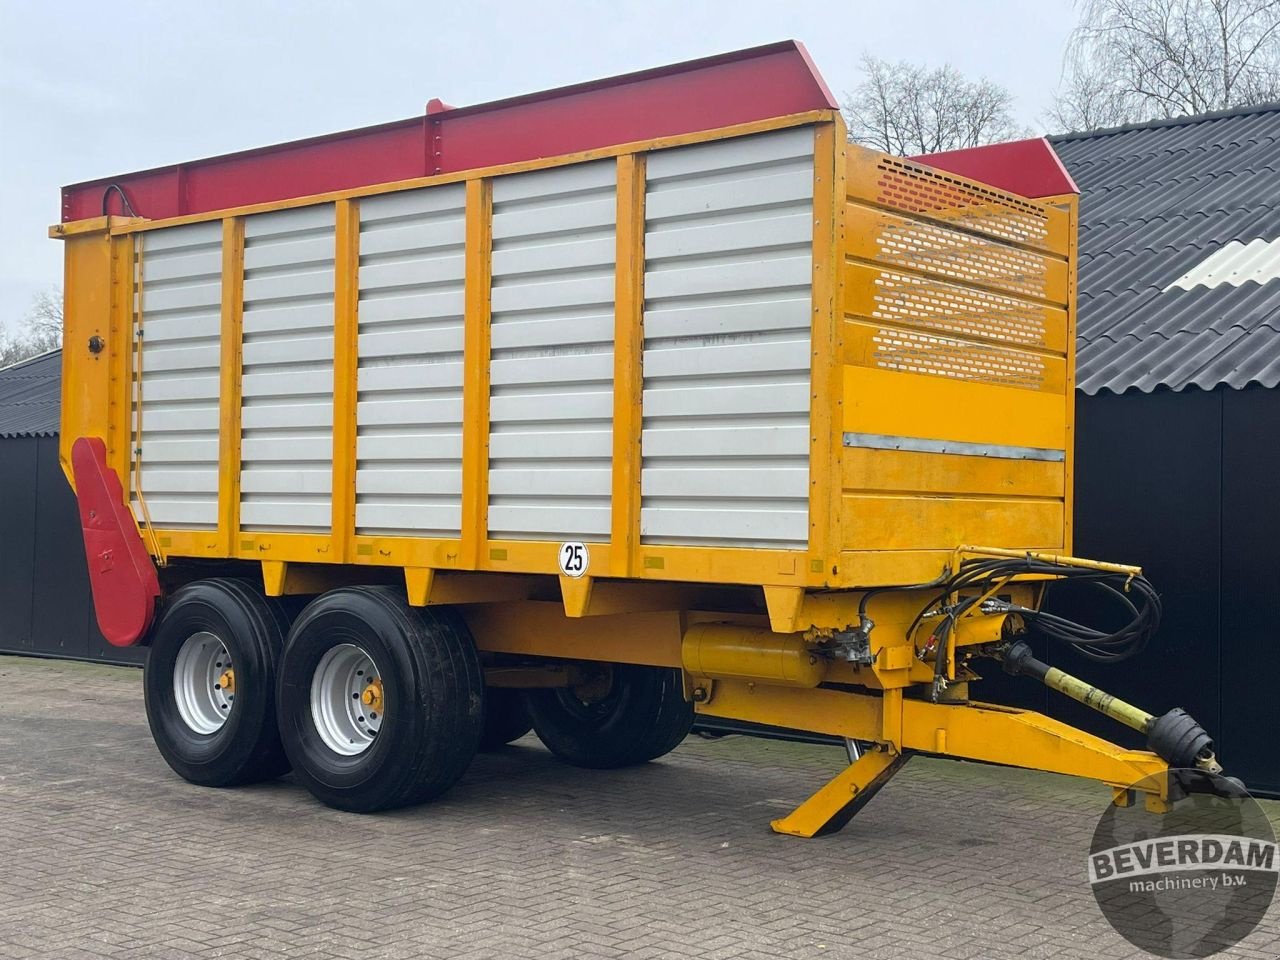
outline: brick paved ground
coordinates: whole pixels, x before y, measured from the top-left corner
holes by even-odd
[[[689,741],[662,762],[623,772],[593,772],[560,765],[532,737],[501,753],[479,758],[461,784],[434,806],[360,818],[324,809],[288,781],[226,792],[192,787],[173,776],[152,747],[142,708],[139,671],[0,657],[0,958],[550,958],[773,957],[930,958],[1114,958],[1138,956],[1105,924],[1082,878],[1088,837],[1107,797],[1101,788],[1066,778],[931,760],[914,760],[849,827],[831,839],[805,841],[772,835],[766,824],[839,767],[840,750],[733,738]],[[1280,955],[1280,905],[1232,956],[1270,960]]]

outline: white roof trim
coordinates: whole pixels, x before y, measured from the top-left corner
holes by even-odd
[[[1238,240],[1229,242],[1189,270],[1166,288],[1165,292],[1175,288],[1190,290],[1197,286],[1212,288],[1225,284],[1238,286],[1250,281],[1261,284],[1280,279],[1280,239],[1269,240],[1255,239],[1246,245]]]

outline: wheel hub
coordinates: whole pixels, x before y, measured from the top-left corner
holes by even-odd
[[[382,684],[380,679],[374,678],[365,688],[360,697],[361,702],[372,711],[381,711],[383,697]]]
[[[235,675],[231,656],[224,642],[212,632],[202,631],[191,635],[180,648],[174,663],[173,680],[174,699],[179,715],[188,728],[201,735],[212,735],[222,728],[231,712],[235,698]]]
[[[311,715],[317,732],[327,748],[343,756],[358,756],[371,746],[381,726],[385,705],[383,684],[377,666],[368,652],[356,644],[341,643],[325,652],[316,667],[311,686]]]
[[[597,703],[607,698],[612,690],[613,682],[612,671],[607,668],[591,671],[576,684],[572,688],[573,695],[582,703],[586,705]]]

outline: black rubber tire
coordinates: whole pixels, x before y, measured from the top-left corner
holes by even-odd
[[[485,721],[480,743],[480,751],[495,750],[528,734],[532,730],[523,692],[517,689],[501,688],[487,688],[485,695]]]
[[[386,587],[352,587],[330,591],[312,602],[297,619],[287,640],[281,666],[278,696],[281,736],[297,780],[325,805],[352,812],[368,813],[424,802],[444,792],[462,776],[476,753],[484,723],[484,677],[475,644],[462,618],[447,608],[413,608],[402,593]],[[312,678],[325,652],[343,642],[357,644],[374,660],[382,680],[385,700],[383,725],[369,747],[355,756],[343,756],[326,746],[316,729],[310,702]]]
[[[628,665],[613,665],[610,692],[600,701],[583,706],[570,689],[531,690],[527,696],[527,707],[534,731],[550,751],[564,761],[583,768],[610,769],[645,763],[668,753],[687,737],[694,718],[693,705],[684,699],[680,673],[674,669]]]
[[[226,787],[272,779],[288,771],[289,765],[279,737],[275,706],[276,674],[289,622],[284,607],[246,582],[233,579],[208,579],[181,586],[166,603],[152,634],[149,654],[144,669],[144,698],[149,725],[158,750],[172,769],[186,780],[203,786]],[[187,725],[178,710],[172,677],[179,652],[186,639],[203,630],[214,634],[224,643],[235,665],[235,697],[224,725],[213,734],[200,734]]]

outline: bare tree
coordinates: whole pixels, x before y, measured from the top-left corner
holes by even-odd
[[[1207,112],[1280,99],[1280,0],[1078,0],[1081,17],[1068,49],[1068,75],[1047,117],[1060,129],[1071,130]]]
[[[952,65],[931,68],[904,62],[891,63],[866,54],[862,59],[863,81],[846,97],[843,105],[851,141],[894,155],[914,155],[968,147],[1027,136],[1028,132],[1013,120],[1013,98],[1005,89],[986,79],[968,80]]]
[[[61,289],[53,288],[39,293],[34,297],[26,319],[28,329],[30,334],[38,338],[41,342],[51,345],[46,349],[53,349],[61,343],[64,322],[63,297]]]
[[[0,369],[57,348],[61,345],[63,321],[62,291],[51,290],[39,293],[33,300],[32,305],[16,333],[11,333],[0,326]]]
[[[1099,71],[1080,67],[1069,74],[1055,96],[1052,106],[1047,110],[1045,119],[1048,126],[1057,131],[1091,130],[1122,125],[1143,118],[1141,110],[1132,102],[1132,98],[1116,90],[1111,77]]]

